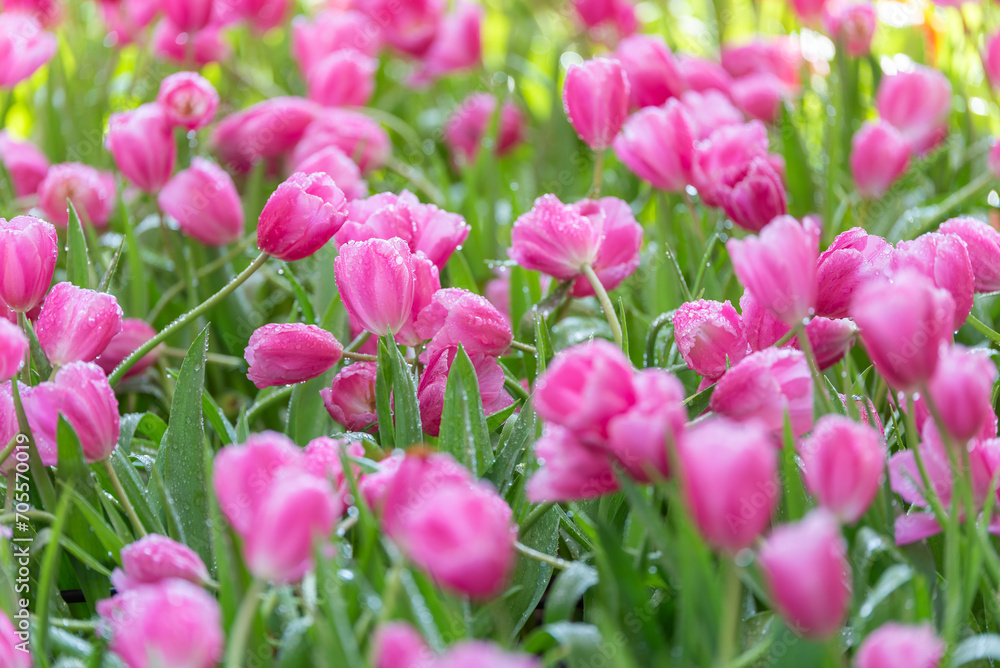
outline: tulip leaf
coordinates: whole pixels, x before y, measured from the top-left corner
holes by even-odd
[[[581,562],[573,562],[569,567],[562,571],[555,579],[547,597],[544,613],[544,618],[547,624],[570,621],[579,602],[588,590],[598,584],[599,578],[595,569]]]
[[[404,448],[423,441],[423,434],[420,417],[416,378],[411,365],[407,363],[394,340],[387,338],[388,345],[387,349],[392,362],[392,396],[395,421],[395,439],[396,447]]]
[[[156,467],[162,477],[164,497],[179,521],[177,538],[196,551],[211,569],[214,564],[210,532],[207,521],[209,519],[205,441],[202,405],[209,332],[207,326],[193,342],[182,364],[171,408],[170,420],[156,462]]]
[[[327,372],[315,378],[295,386],[289,405],[286,428],[287,435],[298,444],[303,446],[313,439],[329,433],[332,421],[325,409],[320,390],[330,386],[333,376],[333,372]]]
[[[75,286],[88,289],[92,287],[91,276],[91,268],[86,239],[79,216],[72,202],[67,200],[69,211],[69,218],[67,230],[67,280]]]
[[[982,634],[965,639],[956,646],[952,655],[951,666],[960,666],[979,661],[987,661],[1000,660],[1000,636],[993,634]]]
[[[510,630],[510,638],[513,642],[535,610],[547,589],[553,574],[553,567],[549,564],[534,560],[520,554],[512,580],[512,585],[504,599],[504,606],[509,616]],[[543,553],[555,556],[558,548],[558,534],[559,518],[554,506],[520,536],[520,540],[524,545]]]
[[[525,406],[515,418],[507,421],[501,434],[497,453],[494,463],[486,473],[486,477],[499,489],[511,481],[514,469],[521,461],[537,437],[538,423],[535,413],[530,407]]]
[[[789,212],[798,218],[816,210],[814,196],[817,190],[811,170],[809,166],[800,131],[796,128],[788,106],[783,106],[779,123],[780,136],[783,142],[782,153],[785,160],[785,178],[787,182],[789,198]]]
[[[448,376],[441,421],[439,442],[443,450],[450,453],[477,477],[486,473],[493,464],[494,454],[487,430],[476,370],[464,348],[460,345],[451,366]]]
[[[121,232],[125,240],[129,269],[129,285],[131,314],[147,314],[149,310],[149,303],[148,284],[144,274],[145,266],[142,260],[141,250],[136,236],[132,218],[124,201],[124,188],[119,178],[117,185],[117,202]]]
[[[390,356],[384,340],[380,340],[378,344],[377,366],[375,386],[376,402],[376,409],[378,420],[378,428],[381,448],[388,452],[395,448],[395,432],[392,414],[392,401],[391,397],[393,380],[392,360]]]
[[[593,665],[600,659],[602,663],[606,660],[608,648],[600,629],[592,624],[562,622],[548,623],[533,632],[525,641],[525,650],[534,653],[547,651],[555,647],[561,648],[565,653],[565,660],[569,668],[583,668]],[[618,665],[629,665],[619,661],[624,657],[615,656]]]

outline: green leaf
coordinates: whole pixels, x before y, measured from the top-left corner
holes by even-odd
[[[315,438],[328,434],[332,426],[332,421],[324,406],[323,400],[319,391],[330,386],[333,376],[333,372],[328,372],[294,387],[289,405],[286,427],[286,433],[297,445],[304,446]]]
[[[1000,636],[993,634],[984,634],[972,637],[962,641],[955,647],[952,657],[951,666],[962,666],[978,661],[989,661],[1000,660]]]
[[[863,620],[867,618],[874,612],[875,608],[888,598],[893,592],[912,580],[915,574],[912,568],[907,564],[894,564],[884,571],[876,584],[870,591],[859,609],[859,617]]]
[[[486,473],[486,477],[499,489],[503,489],[505,485],[510,483],[513,471],[527,453],[530,446],[537,438],[538,422],[536,415],[530,407],[525,406],[515,418],[507,421],[500,438],[497,456],[493,464]]]
[[[67,232],[67,280],[75,286],[88,289],[92,287],[90,260],[86,240],[78,214],[72,202],[67,199],[67,204],[69,208],[69,218]]]
[[[142,260],[141,249],[136,236],[132,220],[124,201],[124,184],[118,179],[117,188],[120,231],[125,238],[129,269],[130,306],[132,314],[149,314],[149,298],[146,280],[144,274],[145,265]]]
[[[512,579],[512,585],[503,602],[510,624],[510,642],[514,641],[527,621],[534,612],[546,590],[553,573],[553,567],[549,564],[537,561],[521,555]],[[546,513],[519,538],[522,543],[540,552],[555,556],[558,545],[558,516],[554,507]]]
[[[786,166],[785,172],[789,196],[789,212],[799,217],[816,210],[814,195],[817,190],[800,134],[793,121],[790,107],[786,105],[782,109],[781,117],[779,123],[779,133],[782,140],[782,152]]]
[[[395,420],[395,447],[403,448],[423,442],[423,434],[420,418],[416,378],[411,365],[407,364],[394,340],[390,337],[386,337],[387,349],[391,360],[392,370],[392,393],[393,409]]]
[[[294,668],[311,664],[312,644],[310,637],[310,633],[313,627],[313,619],[307,616],[297,618],[287,625],[282,635],[277,654],[275,668]]]
[[[202,407],[204,413],[207,419],[219,437],[223,445],[235,443],[239,441],[235,430],[218,405],[212,396],[205,390],[203,394]]]
[[[98,291],[103,292],[109,292],[111,283],[117,271],[127,239],[123,235],[122,240],[113,256],[106,272],[99,284]]]
[[[378,427],[381,447],[388,452],[395,448],[395,432],[392,415],[392,402],[391,395],[393,387],[393,375],[392,362],[384,340],[379,340],[378,345],[376,380],[375,384],[376,402],[376,411],[378,419]]]
[[[451,454],[478,478],[489,470],[494,460],[493,448],[488,435],[476,371],[468,355],[460,344],[448,375],[441,422],[439,441],[442,450]]]
[[[600,656],[603,666],[607,652],[608,644],[598,627],[591,624],[560,622],[549,623],[533,632],[525,642],[524,650],[534,653],[545,651],[557,646],[563,649],[566,661],[570,668],[587,668],[595,664],[596,658]]]
[[[570,566],[561,572],[555,579],[547,597],[544,614],[545,623],[549,624],[560,622],[571,621],[575,610],[579,602],[587,591],[598,583],[598,575],[595,569],[581,562],[573,562]]]

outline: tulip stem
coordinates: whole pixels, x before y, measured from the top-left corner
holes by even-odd
[[[245,593],[229,635],[230,640],[225,663],[226,668],[241,668],[243,664],[243,656],[253,618],[258,606],[259,600],[265,587],[265,580],[255,579]]]
[[[228,355],[213,353],[208,353],[205,360],[209,363],[237,368],[248,365],[243,358]],[[183,359],[187,356],[187,351],[177,348],[167,347],[162,349],[163,355],[174,358]]]
[[[358,361],[377,362],[377,356],[368,354],[360,353],[344,350],[342,354],[344,358]]]
[[[297,385],[291,385],[282,388],[256,400],[252,406],[248,409],[244,419],[248,426],[252,424],[259,414],[274,404],[289,397]]]
[[[536,347],[529,344],[523,343],[512,339],[510,346],[513,349],[532,354],[537,356],[538,352]]]
[[[615,343],[621,348],[623,344],[622,330],[617,318],[614,307],[602,283],[592,267],[585,263],[582,268],[582,272],[588,279],[603,310],[611,330]]]
[[[546,502],[538,505],[535,509],[530,512],[520,526],[519,533],[523,536],[529,531],[532,526],[552,508],[554,504],[550,502]]]
[[[0,468],[3,464],[14,451],[19,442],[18,435],[15,435],[10,441],[3,449],[0,453]]]
[[[603,181],[603,176],[605,157],[606,151],[602,149],[595,152],[593,180],[591,187],[587,195],[588,198],[596,198],[600,193]]]
[[[138,537],[145,537],[147,533],[142,523],[130,501],[117,474],[114,469],[110,457],[104,459],[102,463],[110,479],[116,494]]]
[[[356,352],[371,338],[371,332],[363,331],[344,348],[344,353],[352,352]]]
[[[515,548],[524,555],[535,560],[549,565],[554,568],[562,570],[571,566],[571,562],[547,554],[536,550],[518,541],[515,541]]]
[[[177,319],[127,357],[114,371],[109,377],[109,383],[113,386],[143,357],[176,332],[217,305],[244,283],[258,270],[263,266],[269,258],[269,254],[261,253],[245,270],[238,275],[217,293],[187,313]]]
[[[742,592],[742,588],[735,563],[729,557],[723,557],[724,581],[724,597],[722,616],[720,623],[719,653],[716,665],[723,668],[729,665],[735,650],[735,639],[739,618],[740,597]]]
[[[799,324],[794,329],[800,348],[805,355],[825,409],[827,413],[835,413],[836,411],[829,394],[829,391],[817,363],[814,351],[803,324]]]

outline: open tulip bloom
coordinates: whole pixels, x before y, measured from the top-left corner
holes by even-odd
[[[564,0],[513,7],[471,0],[80,0],[3,0],[0,15],[0,609],[0,668],[176,668],[326,666],[358,668],[939,667],[989,665],[1000,658],[1000,365],[1000,140],[1000,10],[989,3],[938,0],[932,13],[858,0],[788,0],[788,5],[685,0],[650,7],[632,0]]]

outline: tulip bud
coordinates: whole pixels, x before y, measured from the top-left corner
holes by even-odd
[[[241,111],[226,116],[213,129],[210,142],[223,163],[231,170],[242,173],[249,172],[255,163],[263,159],[274,159],[287,153],[295,147],[317,115],[319,108],[316,104],[303,98],[289,97],[270,98]],[[293,157],[292,164],[297,164],[305,155]],[[350,156],[352,152],[344,151]]]
[[[936,69],[914,64],[911,69],[882,77],[876,95],[876,106],[880,117],[886,122],[895,127],[910,146],[916,156],[922,156],[941,143],[947,134],[947,121],[951,106],[952,87],[946,76]]]
[[[632,108],[641,108],[662,105],[671,98],[679,96],[686,88],[686,84],[671,51],[661,37],[649,35],[633,35],[621,41],[615,51],[615,56],[624,68],[629,85]]]
[[[419,58],[425,56],[439,30],[441,22],[446,6],[442,0],[416,0],[401,4],[394,3],[389,0],[359,0],[351,6],[368,15],[370,22],[381,28],[382,36],[386,42],[400,52]]]
[[[596,258],[592,264],[594,271],[605,290],[609,291],[615,289],[631,275],[639,265],[643,234],[641,225],[637,222],[629,204],[623,200],[613,197],[605,197],[598,200],[584,199],[568,206],[569,209],[590,219],[595,227],[599,227],[603,219],[602,237]],[[595,295],[593,286],[585,276],[577,276],[570,293],[574,297],[586,297]]]
[[[377,422],[375,395],[376,365],[372,362],[357,362],[347,366],[335,376],[330,387],[319,391],[325,406],[332,419],[350,431],[371,431]]]
[[[480,65],[482,58],[482,25],[484,11],[480,5],[467,2],[457,2],[452,13],[445,16],[429,49],[424,58],[420,70],[412,77],[410,82],[415,85],[424,85],[442,76],[475,68]]]
[[[714,90],[723,93],[728,97],[728,92],[733,81],[727,71],[718,63],[712,60],[686,55],[680,55],[677,60],[682,75],[687,87],[691,91],[704,92]]]
[[[982,59],[984,66],[986,76],[991,87],[995,88],[1000,88],[1000,32],[987,37],[985,50],[982,55]]]
[[[759,231],[777,217],[785,215],[787,211],[787,198],[782,178],[767,159],[760,157],[755,157],[745,164],[727,173],[717,187],[715,196],[720,198],[722,207],[733,222],[750,231]]]
[[[180,126],[190,130],[199,129],[211,123],[214,118],[219,102],[219,96],[212,84],[196,72],[179,72],[163,78],[156,101],[163,110],[167,120],[172,126]]]
[[[551,424],[546,424],[542,436],[534,443],[534,450],[540,465],[527,482],[526,491],[528,500],[533,503],[557,503],[584,500],[601,496],[619,490],[619,484],[608,453],[604,449],[587,446],[579,440],[567,429]]]
[[[950,234],[960,237],[965,243],[973,271],[975,292],[991,292],[1000,290],[1000,233],[988,224],[974,218],[961,217],[951,219],[941,224],[938,231],[944,234]]]
[[[150,39],[152,43],[154,53],[158,58],[171,61],[180,66],[189,67],[193,63],[200,67],[209,63],[220,62],[230,57],[232,50],[222,34],[222,25],[213,23],[194,33],[189,33],[180,29],[167,18],[158,22]]]
[[[737,46],[726,44],[721,51],[721,64],[730,75],[737,79],[756,73],[772,73],[789,86],[797,87],[803,63],[802,53],[793,37],[776,37],[774,38],[758,38]]]
[[[307,445],[304,451],[305,457],[305,470],[315,476],[329,479],[342,502],[351,492],[348,480],[345,474],[341,458],[342,453],[348,458],[363,458],[366,454],[364,445],[358,441],[351,441],[346,438],[335,438],[323,436],[312,440]],[[355,479],[361,476],[360,466],[356,464],[350,464],[350,468]]]
[[[774,123],[778,120],[782,107],[783,101],[791,96],[792,92],[788,85],[778,77],[770,72],[749,74],[734,81],[730,87],[730,94],[737,107],[745,113],[748,117],[768,123]]]
[[[341,358],[343,347],[332,334],[316,326],[296,323],[269,324],[257,329],[250,338],[249,344],[245,350],[245,357],[249,365],[248,378],[259,388],[295,384],[318,377],[333,367]]]
[[[778,459],[777,450],[769,435],[754,423],[739,424],[723,418],[710,418],[692,427],[678,447],[683,493],[688,511],[703,538],[714,548],[734,553],[750,546],[770,522],[771,516],[781,494],[777,473]]]
[[[458,347],[431,348],[420,358],[426,367],[418,386],[418,400],[423,430],[433,436],[439,436],[448,376]],[[505,377],[503,371],[494,357],[482,354],[472,354],[470,359],[476,372],[484,414],[491,415],[509,407],[513,401],[504,388]]]
[[[38,187],[39,206],[48,218],[61,228],[65,229],[69,220],[69,211],[67,200],[71,201],[82,221],[101,228],[107,225],[111,212],[116,203],[117,190],[113,175],[80,163],[64,163],[51,166]]]
[[[997,367],[987,351],[967,348],[957,345],[942,347],[936,369],[928,384],[930,398],[940,414],[944,426],[954,439],[963,443],[977,436],[994,417],[992,398],[993,388],[998,379]]]
[[[101,0],[98,4],[99,17],[107,33],[106,39],[108,43],[120,48],[145,39],[145,29],[149,24],[159,13],[158,2],[152,2],[148,0]]]
[[[140,189],[154,194],[168,181],[173,171],[176,158],[176,146],[170,124],[162,107],[157,103],[143,105],[134,110],[112,114],[105,144],[122,174]]]
[[[46,298],[37,322],[36,329],[38,340],[49,361],[57,367],[78,361],[90,362],[95,359],[105,350],[112,339],[122,331],[123,312],[114,296],[76,287],[70,283],[63,282],[53,287]]]
[[[742,331],[740,316],[729,302],[700,300],[683,304],[677,310],[673,318],[674,336],[680,354],[690,369],[712,382],[725,374],[729,367],[743,359],[748,352],[747,342]]]
[[[322,10],[310,19],[303,16],[297,17],[292,21],[292,53],[302,72],[308,72],[312,66],[323,57],[339,48],[351,48],[370,56],[375,56],[381,45],[381,38],[378,32],[371,30],[371,20],[360,12],[352,9]]]
[[[954,301],[947,291],[935,287],[932,281],[922,274],[911,269],[904,269],[888,279],[870,281],[856,293],[849,313],[859,327],[861,338],[876,369],[892,387],[908,392],[917,390],[932,377],[938,363],[940,344],[951,340],[953,323]]]
[[[375,88],[375,76],[378,66],[377,60],[353,49],[339,49],[320,60],[309,71],[306,78],[309,98],[322,105],[331,107],[346,106],[366,106],[370,100]]]
[[[669,100],[664,107],[650,107],[633,114],[625,123],[621,133],[614,140],[614,150],[619,159],[638,176],[648,181],[656,188],[670,192],[681,192],[693,180],[691,175],[694,146],[693,124],[683,105],[678,100]]]
[[[345,109],[327,108],[317,113],[315,121],[311,123],[302,135],[291,156],[291,164],[297,164],[310,155],[329,146],[335,146],[357,163],[362,172],[366,174],[382,167],[390,157],[392,146],[389,136],[378,122],[360,112]]]
[[[29,349],[27,338],[19,327],[4,319],[0,319],[0,382],[4,382],[14,378],[23,366]]]
[[[957,331],[965,322],[973,306],[975,281],[970,257],[964,241],[958,236],[936,233],[926,233],[913,240],[899,242],[893,255],[892,269],[913,268],[930,278],[937,287],[948,291],[951,295],[955,305],[953,329]]]
[[[109,376],[129,356],[159,333],[142,319],[128,318],[122,321],[122,331],[112,339],[104,350],[94,362]],[[148,369],[156,364],[159,359],[161,346],[157,346],[138,361],[125,374],[124,378],[129,378],[141,375]]]
[[[796,15],[803,24],[815,25],[822,13],[827,0],[792,0],[791,5]]]
[[[855,668],[937,668],[946,651],[946,643],[937,637],[931,623],[910,626],[889,622],[882,625],[862,642],[855,657]]]
[[[749,355],[727,372],[718,382],[710,400],[710,408],[714,412],[740,422],[755,420],[774,433],[781,434],[787,412],[795,435],[802,435],[813,427],[813,381],[809,367],[803,352],[787,349],[768,348]]]
[[[831,318],[846,318],[854,294],[863,283],[886,272],[892,261],[893,247],[881,237],[867,234],[862,228],[856,227],[839,234],[828,248],[818,257],[817,276],[818,287],[816,309],[818,315]]]
[[[194,33],[208,26],[212,18],[213,0],[160,0],[161,9],[171,22],[182,32]]]
[[[790,326],[777,319],[758,302],[750,291],[745,289],[739,303],[742,313],[740,320],[742,331],[751,351],[760,351],[771,347],[791,330]]]
[[[381,625],[376,629],[372,642],[373,650],[373,657],[372,661],[374,668],[425,668],[431,665],[435,658],[431,650],[424,642],[419,633],[406,623],[400,622],[389,622]]]
[[[359,167],[345,154],[335,146],[330,146],[308,156],[292,168],[292,173],[298,172],[309,174],[320,172],[326,173],[337,185],[342,191],[349,202],[353,200],[366,197],[368,193],[368,184],[362,177]]]
[[[852,348],[858,330],[855,324],[849,319],[832,319],[817,317],[811,319],[804,329],[813,351],[818,369],[821,371],[831,367],[841,360]],[[802,349],[797,335],[792,341],[792,345],[796,348]]]
[[[32,668],[32,660],[30,652],[24,649],[23,643],[10,619],[4,613],[0,611],[0,664],[13,668]]]
[[[340,228],[346,218],[346,200],[343,193],[325,173],[306,174],[296,173],[291,176],[276,189],[269,198],[260,216],[257,231],[258,247],[261,251],[286,261],[296,261],[312,255],[328,242]]]
[[[799,325],[814,310],[817,298],[817,280],[816,269],[820,231],[809,217],[802,224],[789,216],[781,216],[763,228],[757,237],[749,236],[744,239],[730,239],[726,245],[736,274],[740,281],[766,309],[783,322],[793,327]]]
[[[849,0],[835,0],[825,4],[822,19],[825,30],[842,47],[846,48],[848,55],[856,58],[868,55],[871,50],[871,43],[877,27],[877,17],[874,4],[866,0],[855,1]]]
[[[832,636],[843,624],[847,615],[851,597],[851,572],[846,553],[846,544],[834,517],[825,510],[812,510],[803,520],[777,527],[766,540],[759,553],[760,567],[772,593],[775,605],[787,624],[799,634],[812,638],[824,638]]]
[[[495,645],[484,641],[463,641],[451,647],[435,664],[436,668],[466,668],[470,666],[477,666],[483,668],[542,668],[541,658],[521,654],[514,654],[505,652]]]
[[[0,88],[9,89],[32,76],[37,70],[50,60],[57,50],[58,45],[55,35],[42,29],[41,24],[33,17],[25,13],[5,11],[0,15],[0,60],[5,64],[0,74]]]
[[[889,189],[906,171],[909,165],[911,149],[909,145],[900,133],[886,122],[877,120],[865,122],[859,131],[853,136],[850,163],[853,177],[859,193],[865,198],[876,199],[883,196]]]
[[[115,569],[112,575],[112,584],[119,593],[146,585],[154,584],[173,579],[185,580],[198,585],[204,584],[210,580],[208,570],[199,555],[192,549],[165,536],[154,534],[149,534],[121,549],[122,569]]]
[[[228,174],[214,163],[195,157],[190,168],[178,172],[170,179],[159,193],[157,200],[161,209],[177,221],[182,232],[206,245],[221,246],[237,241],[242,237],[244,229],[243,206],[235,185]]]
[[[503,316],[486,298],[463,289],[449,288],[436,291],[429,305],[422,309],[415,323],[416,332],[423,339],[432,339],[426,349],[433,350],[461,344],[469,355],[482,354],[496,357],[502,355],[509,347],[513,338],[512,331]]]
[[[698,143],[693,155],[692,179],[702,200],[709,206],[723,206],[724,196],[729,192],[723,182],[727,174],[743,170],[753,158],[767,156],[769,142],[765,126],[759,121],[752,121],[745,124],[724,126],[712,132],[706,140]]]
[[[443,138],[458,166],[470,165],[474,163],[484,139],[491,126],[496,109],[497,100],[493,95],[486,93],[474,93],[465,99],[455,110],[446,122],[443,132]],[[525,119],[517,106],[512,101],[504,101],[501,106],[495,140],[495,152],[497,156],[504,156],[523,140]]]
[[[118,443],[120,426],[119,406],[114,392],[101,368],[92,363],[74,362],[59,369],[53,382],[58,390],[58,405],[49,405],[46,410],[62,415],[73,428],[80,442],[84,457],[89,464],[109,458]],[[57,417],[52,421],[57,422]]]
[[[570,68],[566,74],[563,91],[563,101],[565,113],[579,136],[594,151],[606,149],[621,129],[629,111],[629,82],[624,69],[618,60],[598,58]]]
[[[593,265],[598,255],[603,231],[603,218],[583,216],[575,210],[563,204],[555,195],[547,194],[535,200],[534,207],[515,221],[511,235],[511,245],[508,255],[523,268],[542,272],[560,280],[568,280],[580,276],[583,265]]]
[[[265,32],[281,25],[285,21],[292,0],[243,0],[238,7],[240,15],[248,21],[260,32]]]
[[[25,197],[36,193],[49,168],[49,162],[46,156],[33,143],[26,141],[20,141],[12,138],[6,130],[0,130],[0,161],[8,173],[16,197]]]
[[[629,36],[636,32],[638,24],[634,6],[627,0],[573,0],[572,4],[579,19],[585,28],[589,28],[593,39],[600,39],[605,38],[610,41]]]
[[[196,585],[183,580],[171,579],[157,584],[138,588],[99,602],[97,606],[99,615],[110,624],[111,634],[110,649],[130,668],[144,668],[153,664],[150,657],[158,657],[163,665],[191,668],[212,668],[222,660],[225,642],[220,606],[215,598]]]
[[[717,128],[729,126],[742,126],[744,122],[744,113],[734,106],[727,95],[719,90],[710,89],[702,92],[691,90],[685,92],[679,98],[691,122],[691,127],[695,140],[701,141],[707,139]]]
[[[58,410],[62,399],[62,392],[53,382],[48,381],[32,387],[19,385],[25,414],[42,463],[46,466],[54,466],[58,463],[57,432],[59,414]],[[13,400],[10,407],[13,408]]]
[[[823,417],[817,422],[810,436],[798,447],[803,462],[805,486],[821,505],[846,523],[853,524],[862,517],[875,497],[883,478],[886,465],[886,449],[877,430],[857,423],[846,417],[831,414]]]

